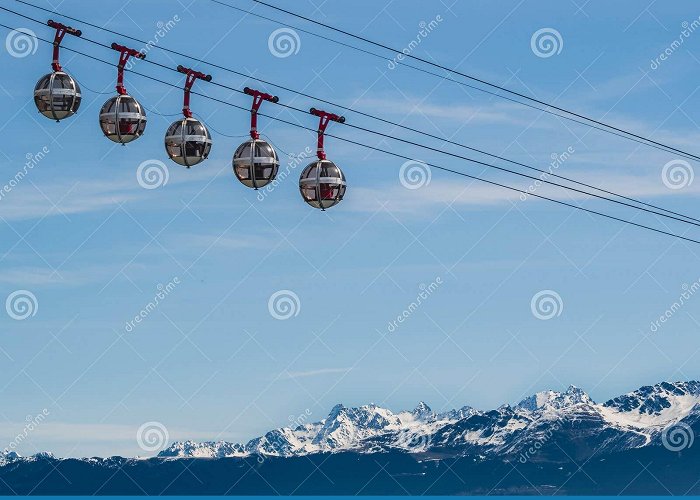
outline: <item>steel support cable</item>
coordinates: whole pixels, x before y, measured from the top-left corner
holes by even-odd
[[[510,94],[587,121],[627,135],[660,147],[667,148],[677,153],[689,156],[696,160],[700,160],[700,156],[667,145],[607,123],[527,95],[490,82],[481,78],[460,71],[409,53],[404,55],[409,58],[454,74]],[[279,7],[261,0],[252,0],[253,2],[315,24],[353,38],[395,53],[401,53],[402,51],[353,33],[307,17]],[[227,5],[219,0],[211,0],[221,4]]]
[[[566,115],[517,100],[443,75],[429,71],[425,69],[402,62],[397,62],[410,68],[460,85],[493,96],[546,113],[610,134],[669,153],[675,154],[684,158],[692,160],[700,160],[700,156],[684,152],[663,144],[653,144],[629,135],[624,135],[625,131],[619,132]],[[224,3],[219,0],[211,0],[227,7],[282,25],[286,26],[364,53],[386,60],[386,57],[349,44],[320,35],[259,14]],[[284,87],[267,82],[263,80],[180,52],[157,45],[153,47],[236,74],[248,78],[282,88]],[[104,31],[124,37],[145,44],[149,43],[137,38],[129,36],[71,16],[63,15],[64,17]],[[15,0],[16,2],[51,13],[56,13],[49,9],[35,5],[24,0]],[[305,94],[289,89],[285,89],[305,96]],[[328,102],[321,99],[316,99],[323,102]]]
[[[344,106],[270,82],[221,66],[174,51],[161,46],[156,47],[166,51],[201,62],[205,64],[225,70],[241,76],[255,80],[312,99],[332,105],[376,120],[439,140],[482,154],[550,176],[564,180],[575,184],[623,199],[677,216],[672,218],[678,220],[677,217],[694,221],[700,222],[700,219],[693,217],[646,202],[608,190],[561,175],[538,168],[463,144],[410,127],[376,116]],[[62,16],[111,33],[120,34],[103,27],[68,16]],[[1,9],[20,16],[37,23],[44,24],[44,22],[0,6]],[[568,189],[581,192],[582,191],[538,178],[534,179],[538,181],[548,183]],[[244,93],[241,90],[215,82],[210,83],[239,93]],[[410,144],[441,152],[449,155],[450,153],[427,146],[420,145],[409,141]],[[175,71],[171,67],[149,60],[146,61],[160,67]],[[85,37],[81,38],[87,41],[108,48],[109,46]],[[47,9],[33,5],[23,0],[16,0],[18,2],[51,12]],[[121,35],[138,42],[143,43],[148,43],[126,35]],[[478,161],[462,156],[457,157],[471,161]],[[305,111],[290,106],[285,106],[292,109],[303,112]],[[225,4],[223,4],[244,12],[250,12]],[[502,170],[515,173],[517,175],[524,175],[507,169]],[[606,197],[601,198],[618,203],[618,201],[610,199]],[[402,139],[386,135],[396,140],[403,141]],[[592,196],[601,197],[596,194],[585,192]],[[276,103],[284,107],[285,105],[281,103]],[[359,128],[359,127],[347,124],[352,127]],[[370,131],[367,128],[362,130]],[[631,206],[625,203],[621,204]],[[374,132],[380,134],[380,132]]]
[[[424,162],[427,166],[474,180],[522,194],[545,200],[582,211],[627,224],[661,234],[693,243],[700,244],[700,240],[695,239],[642,224],[570,203],[534,193],[531,193],[516,187],[476,176],[428,162]],[[357,141],[332,134],[326,133],[326,136],[381,153],[411,161],[415,161],[411,157],[366,144]],[[192,91],[193,94],[249,113],[249,109],[215,97],[196,91]],[[258,115],[292,126],[315,133],[316,129],[263,113]],[[131,71],[132,74],[175,88],[180,88],[180,86],[136,71]],[[61,46],[64,49],[110,66],[117,66],[115,64],[71,48]],[[37,36],[37,39],[49,44],[53,42]],[[0,23],[0,27],[12,30],[16,29]]]

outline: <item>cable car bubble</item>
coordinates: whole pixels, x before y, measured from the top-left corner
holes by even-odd
[[[257,129],[257,117],[259,108],[263,101],[278,102],[278,97],[245,87],[244,93],[253,96],[253,103],[251,109],[251,116],[250,139],[240,145],[234,153],[232,163],[234,173],[240,182],[245,186],[256,190],[267,185],[275,179],[279,168],[279,161],[276,151],[268,142],[260,139],[260,135]]]
[[[326,158],[324,147],[324,136],[326,127],[331,120],[340,123],[345,123],[345,117],[312,108],[309,113],[319,117],[319,121],[317,145],[317,160],[307,165],[300,175],[299,187],[302,198],[308,204],[323,211],[338,204],[344,197],[347,185],[344,173],[336,164]]]
[[[34,90],[34,102],[39,112],[48,118],[59,121],[75,114],[79,108],[81,101],[81,91],[77,82],[70,75],[63,71],[59,61],[60,44],[65,34],[69,34],[80,37],[82,35],[81,31],[50,20],[46,23],[51,27],[56,29],[53,45],[52,73],[46,75],[39,79]]]
[[[344,175],[340,168],[331,161],[326,159],[319,159],[309,164],[302,172],[299,184],[300,192],[304,201],[312,207],[324,210],[338,204],[343,199],[346,189],[346,180]]]
[[[120,52],[116,90],[118,95],[109,99],[102,107],[99,116],[100,127],[107,138],[123,145],[136,139],[144,133],[147,121],[145,110],[136,99],[129,95],[123,83],[124,75],[124,68],[131,55],[140,59],[145,59],[145,54],[127,47],[113,43],[111,48]]]
[[[205,160],[209,155],[212,145],[211,135],[203,123],[193,118],[189,105],[190,101],[190,92],[195,80],[200,79],[211,82],[212,76],[179,65],[177,71],[187,74],[184,89],[183,113],[184,118],[171,124],[166,133],[164,142],[166,151],[170,159],[183,166],[189,168]]]

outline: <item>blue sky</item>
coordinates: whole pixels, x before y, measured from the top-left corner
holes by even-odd
[[[5,114],[0,151],[3,185],[15,176],[30,154],[49,151],[19,184],[0,199],[1,299],[21,289],[36,296],[35,314],[21,321],[0,313],[0,355],[4,374],[0,389],[0,441],[10,443],[24,429],[27,417],[48,411],[46,419],[16,449],[24,455],[47,449],[59,455],[143,455],[135,436],[142,423],[157,421],[168,429],[169,439],[244,441],[306,412],[321,420],[338,401],[351,406],[374,402],[400,411],[424,400],[436,410],[470,405],[483,409],[518,400],[536,391],[579,385],[599,401],[660,380],[698,378],[700,298],[692,297],[656,331],[650,327],[699,278],[700,247],[543,201],[529,200],[434,169],[428,185],[407,190],[398,178],[403,160],[328,138],[327,155],[345,171],[349,185],[345,201],[325,213],[306,206],[297,192],[298,167],[262,200],[235,180],[229,161],[242,140],[214,133],[210,159],[188,171],[167,159],[161,141],[171,118],[150,113],[145,136],[123,148],[101,136],[96,117],[117,79],[114,68],[62,51],[63,66],[83,84],[83,102],[77,115],[57,125],[36,113],[32,100],[33,84],[50,69],[50,46],[40,42],[35,53],[16,58],[2,44],[0,102]],[[418,36],[420,22],[442,19],[413,53],[698,153],[697,84],[699,33],[680,34],[700,14],[694,3],[582,2],[455,2],[392,2],[385,5],[363,0],[354,4],[294,2],[289,8],[402,49]],[[153,39],[160,23],[179,18],[160,45],[545,169],[554,154],[573,151],[557,172],[694,216],[699,184],[671,190],[662,180],[663,166],[679,158],[404,68],[388,69],[387,60],[377,59],[299,32],[298,52],[282,59],[272,54],[267,42],[278,25],[203,0],[115,4],[63,1],[57,11],[142,39]],[[479,166],[332,124],[329,132],[425,161],[526,188],[532,181],[494,173]],[[278,94],[282,102],[306,109],[319,103],[154,49],[147,58],[166,65],[189,64],[213,75],[215,81],[239,88],[247,85]],[[248,114],[195,95],[191,107],[213,129],[233,137],[248,134]],[[148,109],[174,115],[181,109],[182,92],[127,73],[126,86]],[[298,154],[315,145],[315,134],[261,118],[261,129],[279,149],[284,171],[289,162],[284,153]],[[542,187],[536,192],[697,238],[693,228]],[[162,160],[168,167],[168,184],[147,190],[137,182],[136,169],[147,160]],[[466,154],[462,150],[346,112],[348,122]],[[543,27],[561,34],[560,53],[539,58],[531,47],[532,35]],[[299,298],[292,318],[277,320],[267,308],[271,295],[286,289]],[[534,295],[551,290],[560,298],[554,318],[540,320],[530,307]],[[0,11],[0,22],[50,39],[51,29]],[[67,36],[63,45],[115,62],[118,53]],[[195,89],[247,108],[250,98],[198,81]],[[126,325],[173,280],[179,282],[142,322],[128,332]],[[391,333],[389,324],[438,279],[440,285]],[[314,119],[264,103],[263,112],[315,128]],[[138,45],[100,30],[69,22],[93,40]],[[242,0],[229,3],[306,28],[318,29]],[[139,61],[136,70],[181,85],[179,75]],[[654,69],[651,62],[681,37],[684,43]],[[16,2],[8,7],[45,20],[49,15]],[[57,2],[34,1],[52,9]]]

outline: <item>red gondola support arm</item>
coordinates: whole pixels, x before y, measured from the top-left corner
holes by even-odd
[[[310,113],[315,116],[319,117],[318,137],[317,146],[317,157],[321,160],[326,160],[326,155],[324,149],[324,136],[327,126],[330,121],[334,121],[340,123],[345,123],[345,117],[313,108],[311,108]]]
[[[192,114],[190,110],[190,92],[194,83],[198,78],[208,82],[212,80],[212,76],[180,65],[176,68],[180,72],[186,74],[186,79],[184,88],[183,111],[183,115],[187,118],[191,118]]]
[[[53,43],[53,55],[52,68],[54,72],[63,71],[59,61],[60,45],[66,33],[79,37],[83,34],[81,31],[57,22],[50,20],[47,23],[48,26],[56,29],[56,31]]]
[[[120,57],[118,67],[118,73],[116,89],[120,95],[128,95],[123,83],[124,77],[124,69],[128,59],[132,56],[141,59],[145,59],[146,55],[141,52],[116,43],[112,43],[111,48],[120,52]]]
[[[257,117],[258,111],[263,101],[267,101],[275,103],[279,102],[279,97],[247,87],[244,88],[244,93],[253,97],[253,103],[251,109],[251,123],[250,132],[251,138],[255,140],[259,139],[260,135],[257,129]]]

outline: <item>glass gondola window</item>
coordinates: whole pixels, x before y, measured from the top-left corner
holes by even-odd
[[[338,204],[343,199],[346,189],[346,179],[339,167],[329,160],[320,160],[320,159],[309,164],[302,173],[300,179],[300,192],[304,201],[313,207],[324,210]]]
[[[124,85],[124,70],[126,62],[132,56],[144,59],[145,54],[127,47],[113,43],[112,48],[120,52],[116,88],[118,95],[110,99],[102,106],[99,117],[100,126],[105,136],[111,140],[124,145],[138,138],[144,133],[147,121],[145,110],[136,99],[128,94]]]
[[[100,113],[100,125],[102,130],[106,137],[115,142],[125,144],[138,138],[144,133],[147,121],[146,113],[142,106],[132,97],[128,95],[118,95],[108,100],[103,106]]]
[[[211,81],[211,76],[182,66],[178,66],[178,71],[186,74],[186,80],[184,90],[183,113],[184,119],[173,122],[167,130],[164,141],[166,152],[171,159],[177,163],[188,168],[201,162],[207,158],[212,146],[211,136],[205,125],[192,117],[192,113],[189,106],[190,100],[190,91],[195,79],[202,79],[206,81]]]
[[[165,142],[166,151],[169,157],[177,163],[188,168],[197,164],[207,158],[210,152],[212,144],[211,138],[207,129],[202,123],[193,118],[186,118],[171,124],[166,133]]]
[[[41,114],[53,120],[59,121],[68,117],[76,113],[79,108],[81,101],[81,91],[77,82],[69,75],[63,72],[53,72],[42,77],[35,86],[34,95],[35,105]]]
[[[338,204],[344,197],[347,185],[344,173],[336,164],[326,158],[324,147],[324,136],[326,127],[330,121],[344,123],[345,117],[312,108],[309,113],[319,117],[317,148],[317,160],[308,165],[301,174],[299,182],[299,188],[303,200],[312,207],[325,210]]]
[[[239,146],[234,153],[232,163],[234,173],[240,182],[245,186],[256,190],[267,185],[275,179],[279,168],[279,162],[277,154],[272,146],[267,142],[260,139],[260,135],[257,129],[257,121],[258,111],[263,101],[278,102],[278,97],[246,87],[243,92],[253,97],[253,103],[251,109],[250,139]]]
[[[81,37],[81,31],[50,20],[46,24],[56,30],[53,46],[52,72],[42,77],[35,86],[34,95],[34,102],[39,112],[48,118],[58,121],[71,116],[77,112],[81,102],[81,92],[78,83],[62,69],[59,61],[60,45],[63,38],[66,34]]]

